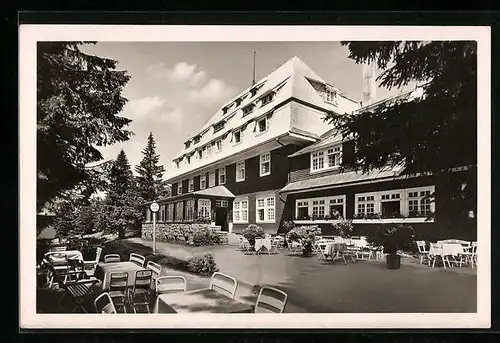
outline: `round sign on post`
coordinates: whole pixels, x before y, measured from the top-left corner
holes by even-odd
[[[159,207],[158,203],[154,202],[150,205],[150,210],[152,211],[153,217],[153,255],[156,255],[156,213],[159,209]]]
[[[150,205],[150,210],[153,212],[157,212],[159,210],[159,206],[158,203],[155,202]]]

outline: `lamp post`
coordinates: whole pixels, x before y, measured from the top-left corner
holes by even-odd
[[[159,209],[159,207],[158,203],[154,202],[150,205],[150,210],[152,211],[153,219],[153,255],[156,255],[156,213]]]

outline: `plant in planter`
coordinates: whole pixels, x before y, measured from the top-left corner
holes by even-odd
[[[380,227],[369,233],[367,237],[368,242],[373,243],[384,248],[384,251],[387,255],[386,260],[388,269],[399,269],[401,256],[396,253],[400,250],[411,249],[413,245],[415,234],[413,228],[408,225],[400,224],[396,226],[388,226]]]
[[[338,223],[332,224],[334,234],[345,238],[351,236],[354,229],[353,225],[352,220],[341,219]]]
[[[303,248],[303,256],[310,256],[312,255],[314,240],[315,242],[315,236],[321,235],[321,230],[318,226],[314,225],[315,226],[304,226],[296,227],[289,231],[287,235],[287,239],[297,242],[301,243]]]
[[[248,241],[253,250],[255,246],[255,240],[258,238],[263,238],[265,237],[265,233],[263,228],[255,224],[249,224],[247,228],[243,229],[242,234]]]

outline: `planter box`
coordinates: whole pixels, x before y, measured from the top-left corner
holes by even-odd
[[[354,219],[352,220],[353,224],[373,224],[394,223],[433,223],[434,219],[421,218],[417,217],[418,218],[394,218],[372,219]]]

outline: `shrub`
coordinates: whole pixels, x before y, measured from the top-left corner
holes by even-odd
[[[215,272],[219,270],[216,265],[214,258],[211,254],[206,254],[202,256],[195,256],[189,259],[188,262],[187,267],[190,272],[201,275],[211,275]]]
[[[292,221],[284,221],[282,225],[282,232],[284,232],[286,234],[295,227],[295,223]]]
[[[250,245],[253,248],[255,246],[255,242],[256,238],[263,238],[265,237],[265,233],[263,229],[259,226],[255,224],[249,224],[247,228],[243,229],[242,234],[248,241]]]
[[[299,226],[301,227],[296,227],[289,231],[287,235],[287,239],[297,242],[301,243],[303,247],[303,256],[310,256],[312,253],[312,248],[315,240],[315,236],[321,235],[321,229],[317,226]]]
[[[352,223],[352,220],[341,219],[338,223],[332,224],[334,235],[337,235],[345,238],[351,236],[354,229],[354,227]]]
[[[219,235],[208,228],[197,230],[193,235],[192,241],[195,246],[216,245],[218,245],[222,242]]]
[[[414,238],[415,236],[414,229],[409,225],[400,224],[396,226],[380,226],[371,231],[367,236],[368,242],[384,247],[384,252],[391,254],[395,254],[399,250],[412,249],[414,244]]]

